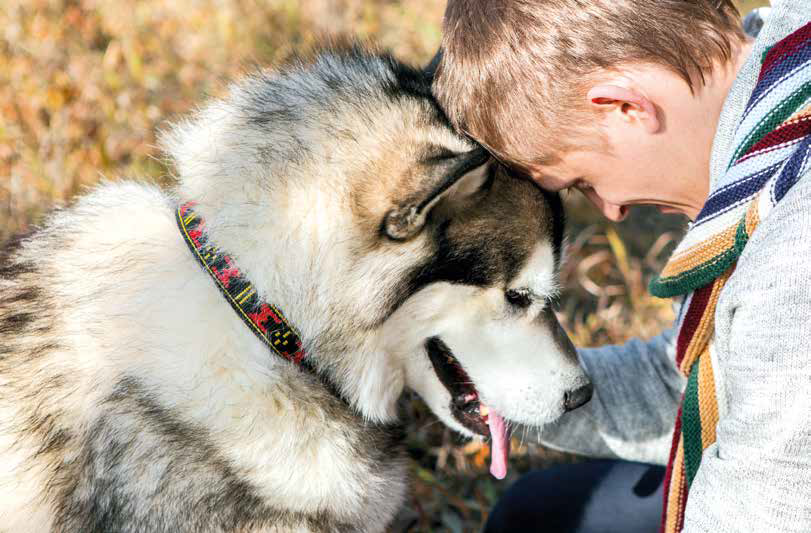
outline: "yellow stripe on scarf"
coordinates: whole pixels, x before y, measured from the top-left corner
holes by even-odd
[[[716,427],[719,419],[718,412],[718,407],[713,370],[711,359],[708,346],[706,350],[699,359],[698,396],[701,424],[701,429],[702,449],[706,449],[710,445],[716,441]]]
[[[665,533],[676,533],[682,530],[683,518],[684,500],[686,497],[686,487],[684,469],[684,450],[683,435],[680,435],[672,471],[669,490],[668,505],[664,530]]]

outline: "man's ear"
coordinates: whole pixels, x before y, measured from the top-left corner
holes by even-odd
[[[604,112],[614,112],[625,121],[636,120],[643,125],[648,133],[655,133],[660,130],[661,125],[656,108],[652,101],[636,90],[616,85],[597,85],[587,92],[587,98],[592,108]]]

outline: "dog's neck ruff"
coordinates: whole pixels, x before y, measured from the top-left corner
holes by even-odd
[[[205,230],[205,222],[201,216],[193,210],[194,202],[185,202],[176,209],[176,218],[179,229],[193,256],[210,276],[227,301],[250,330],[274,352],[284,359],[303,366],[305,355],[299,333],[276,307],[260,298],[256,289],[236,265],[232,257],[210,243]]]

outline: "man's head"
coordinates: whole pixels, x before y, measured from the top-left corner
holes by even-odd
[[[737,70],[744,42],[737,11],[729,0],[448,0],[441,56],[433,88],[454,125],[483,144],[503,161],[523,169],[543,186],[552,189],[579,187],[609,218],[621,219],[630,204],[656,204],[695,216],[707,196],[710,148],[721,107]]]

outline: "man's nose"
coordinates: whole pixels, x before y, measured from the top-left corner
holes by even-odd
[[[606,202],[603,207],[602,211],[607,218],[615,222],[619,222],[623,220],[627,217],[628,212],[628,208],[624,206],[608,203]]]
[[[624,206],[605,201],[592,188],[588,190],[582,191],[589,201],[603,213],[606,218],[615,222],[619,222],[625,219],[628,213],[628,208]]]

